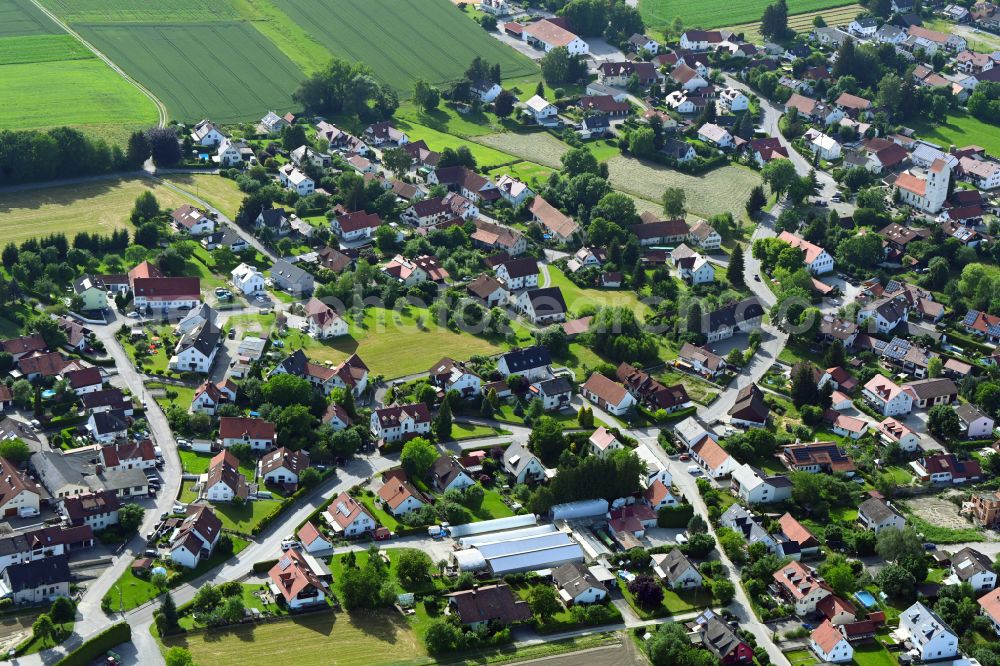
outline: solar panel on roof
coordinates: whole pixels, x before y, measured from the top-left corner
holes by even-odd
[[[967,313],[963,322],[963,325],[970,326],[975,322],[979,315],[979,311],[971,310],[967,312]]]
[[[283,571],[288,568],[291,564],[291,558],[286,555],[279,562],[279,567],[281,571]]]

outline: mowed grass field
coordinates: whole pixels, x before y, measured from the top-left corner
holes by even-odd
[[[166,648],[180,646],[189,649],[197,663],[218,666],[273,663],[278,654],[281,662],[303,666],[406,666],[434,663],[420,641],[401,615],[388,612],[376,612],[367,614],[319,613],[261,625],[195,633],[184,636],[167,638],[163,642]]]
[[[304,76],[292,62],[248,22],[216,22],[177,24],[78,24],[74,27],[128,73],[149,88],[167,107],[171,118],[187,122],[194,122],[207,117],[219,123],[261,118],[269,110],[284,112],[296,107],[291,98],[292,92]]]
[[[675,17],[680,17],[685,27],[700,28],[706,29],[759,21],[766,6],[771,4],[771,0],[744,0],[735,3],[730,0],[639,0],[639,8],[646,25],[653,28],[667,26],[671,24]],[[789,15],[820,10],[850,4],[852,0],[788,0]]]
[[[1000,151],[1000,131],[997,127],[981,122],[964,111],[959,114],[950,114],[944,123],[917,122],[914,126],[918,137],[940,144],[945,150],[951,145],[962,147],[972,144],[984,147],[988,153],[996,154]]]
[[[500,64],[504,78],[537,73],[537,67],[531,60],[490,36],[447,0],[400,1],[396,0],[273,0],[274,4],[289,16],[335,56],[367,63],[378,78],[393,86],[404,96],[409,97],[418,78],[438,84],[459,79],[475,56]]]
[[[0,0],[0,78],[5,101],[0,110],[0,128],[21,130],[40,129],[69,125],[117,143],[123,143],[133,129],[154,124],[158,116],[152,102],[97,58],[76,39],[63,31],[27,0]]]
[[[106,23],[110,22],[129,23],[197,23],[216,20],[232,20],[239,17],[237,10],[228,0],[158,0],[154,2],[139,0],[43,0],[43,4],[63,20],[69,23]]]
[[[172,208],[187,202],[184,197],[162,186],[156,186],[145,179],[109,181],[71,186],[27,190],[22,192],[4,194],[0,199],[0,238],[18,244],[30,237],[47,235],[58,232],[65,233],[70,239],[80,231],[107,234],[118,228],[131,228],[128,218],[136,197],[144,191],[152,191],[163,208]]]
[[[844,25],[850,23],[863,8],[857,4],[848,5],[790,16],[788,22],[789,28],[797,33],[807,33],[814,28],[813,22],[817,16],[821,16],[828,26]],[[744,34],[744,38],[751,41],[759,41],[763,39],[760,33],[760,21],[730,27],[735,32]]]

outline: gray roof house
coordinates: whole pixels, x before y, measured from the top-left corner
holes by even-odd
[[[528,481],[541,481],[545,476],[545,469],[538,457],[529,450],[524,442],[519,441],[513,443],[504,451],[503,462],[505,471],[515,478],[516,483],[524,483]]]
[[[275,286],[295,296],[302,296],[311,294],[314,288],[314,280],[312,275],[303,269],[290,263],[284,259],[278,259],[270,269],[270,276]]]

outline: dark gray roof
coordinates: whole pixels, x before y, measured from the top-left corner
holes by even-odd
[[[593,574],[582,565],[577,563],[567,563],[553,570],[552,577],[558,587],[564,589],[574,598],[591,587],[607,592],[607,588],[593,576]]]
[[[884,501],[876,498],[870,498],[861,504],[858,509],[860,513],[877,523],[880,523],[889,518],[897,513]]]
[[[705,332],[711,332],[726,327],[734,327],[742,322],[764,316],[764,309],[756,297],[752,297],[725,306],[704,316]]]
[[[60,555],[8,566],[3,573],[4,578],[8,581],[13,592],[17,592],[34,589],[43,586],[53,585],[71,581],[71,576],[68,564],[68,558],[64,555]]]
[[[685,573],[690,568],[696,568],[684,554],[677,547],[666,554],[665,558],[659,565],[665,576],[669,582],[673,583]]]
[[[567,310],[565,301],[559,287],[549,287],[527,291],[527,297],[531,303],[532,308],[537,316],[551,316],[559,314],[564,314]]]
[[[221,331],[213,323],[208,322],[184,336],[178,344],[178,352],[194,347],[205,357],[209,357],[217,346],[221,338]]]
[[[546,395],[556,395],[570,392],[572,391],[572,387],[568,380],[564,377],[561,376],[540,382],[538,385],[541,392]]]
[[[92,414],[95,428],[97,434],[103,434],[127,430],[128,426],[124,410],[116,409]]]
[[[543,346],[534,346],[529,348],[508,352],[501,357],[505,362],[508,370],[512,373],[520,373],[524,371],[550,365],[552,361],[549,350]]]
[[[272,277],[278,276],[292,283],[306,282],[312,277],[306,270],[290,263],[284,259],[278,259],[272,266],[270,270]]]

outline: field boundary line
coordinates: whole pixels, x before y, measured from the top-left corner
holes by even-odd
[[[167,110],[163,102],[151,91],[128,74],[112,60],[83,37],[55,14],[44,6],[37,0],[30,0],[36,7],[60,27],[90,50],[96,56],[153,102],[157,109],[158,117],[158,127],[164,127],[167,122]]]

